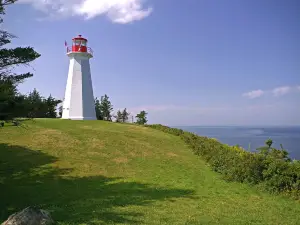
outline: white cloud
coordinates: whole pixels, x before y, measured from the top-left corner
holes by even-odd
[[[287,86],[281,86],[283,87],[279,87],[272,90],[273,95],[277,97],[277,96],[281,96],[286,94],[290,92],[291,91],[291,87]]]
[[[247,97],[250,99],[252,99],[260,97],[265,94],[271,94],[275,97],[276,97],[288,94],[288,93],[292,93],[298,91],[300,91],[300,85],[296,86],[283,86],[279,87],[269,90],[262,90],[260,89],[251,91],[243,94],[242,96]]]
[[[86,19],[90,19],[102,15],[106,15],[112,22],[117,23],[124,24],[140,20],[150,15],[153,9],[151,7],[145,8],[143,4],[145,0],[20,0],[17,2],[25,4],[30,4],[37,9],[42,11],[48,14],[52,17],[56,17],[58,16],[62,17],[75,16],[82,16]]]
[[[259,89],[260,90],[254,90],[243,94],[244,97],[248,97],[248,98],[252,99],[260,97],[264,94],[264,91],[263,91]]]

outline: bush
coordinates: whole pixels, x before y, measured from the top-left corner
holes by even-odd
[[[258,184],[267,190],[274,193],[285,193],[290,194],[300,199],[300,161],[296,160],[292,161],[288,156],[288,152],[281,146],[281,150],[273,148],[271,146],[273,142],[270,138],[265,142],[266,146],[258,149],[258,152],[249,152],[238,146],[231,146],[221,143],[217,140],[212,138],[204,137],[199,136],[190,132],[186,132],[180,129],[172,128],[158,124],[146,125],[145,126],[178,136],[180,136],[187,145],[193,150],[194,154],[202,157],[211,167],[215,171],[223,175],[224,179],[231,181],[235,181],[252,184]]]

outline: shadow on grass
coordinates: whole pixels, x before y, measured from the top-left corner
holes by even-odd
[[[111,178],[102,176],[98,176],[78,178],[65,176],[71,170],[55,168],[48,164],[53,163],[59,159],[48,155],[39,151],[35,151],[19,146],[13,146],[1,143],[0,146],[0,221],[4,220],[12,213],[28,206],[36,205],[49,210],[55,220],[65,224],[77,224],[81,223],[94,224],[125,223],[129,223],[133,224],[142,223],[143,214],[125,210],[116,209],[116,207],[135,206],[142,206],[157,201],[162,201],[174,198],[185,197],[192,198],[193,192],[189,190],[157,188],[149,185],[135,182],[122,182],[121,178]]]

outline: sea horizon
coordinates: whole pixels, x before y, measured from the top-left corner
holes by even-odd
[[[273,140],[273,147],[280,149],[282,144],[284,149],[288,151],[291,158],[294,159],[300,159],[300,126],[298,125],[290,126],[292,125],[259,125],[257,126],[253,125],[249,125],[241,126],[243,125],[219,126],[196,125],[192,126],[171,126],[174,128],[178,128],[190,132],[194,133],[200,136],[204,136],[216,139],[222,143],[227,144],[232,146],[237,145],[242,146],[245,150],[249,150],[250,145],[250,151],[256,151],[257,148],[265,145],[265,141],[270,138]]]
[[[225,127],[223,128],[230,127],[243,127],[256,128],[273,127],[279,127],[283,128],[288,127],[299,127],[300,129],[300,125],[169,125],[169,126],[174,128],[183,127],[219,127],[217,128]]]

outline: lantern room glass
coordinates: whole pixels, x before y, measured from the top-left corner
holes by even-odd
[[[75,40],[75,45],[78,46],[80,45],[80,40]]]

